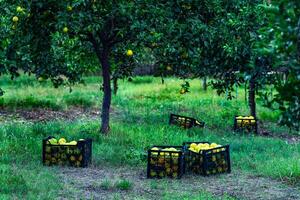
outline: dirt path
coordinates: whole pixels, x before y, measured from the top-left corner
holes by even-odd
[[[29,109],[23,109],[11,110],[5,109],[0,110],[0,121],[4,122],[9,121],[23,121],[38,122],[42,122],[56,120],[73,120],[85,118],[91,119],[95,119],[100,117],[100,111],[96,109],[86,109],[79,107],[73,107],[66,110],[55,110],[40,108],[36,108],[31,110]]]
[[[230,174],[226,174],[217,176],[205,177],[189,175],[184,176],[181,180],[176,180],[165,179],[159,180],[150,180],[145,178],[146,175],[144,170],[139,168],[129,168],[125,167],[119,168],[111,168],[105,167],[103,168],[93,168],[79,169],[65,168],[60,176],[65,186],[68,190],[68,194],[72,194],[74,198],[93,199],[163,199],[164,194],[178,194],[182,193],[196,195],[201,191],[206,191],[211,193],[217,197],[220,197],[227,194],[227,195],[237,199],[252,199],[271,200],[276,199],[281,200],[300,200],[300,188],[293,187],[272,179],[268,178],[253,176],[239,172],[234,172]],[[124,191],[112,185],[120,180],[126,180],[134,184],[132,188],[126,191]],[[107,187],[107,183],[111,183],[112,187]],[[63,200],[64,194],[60,194]]]

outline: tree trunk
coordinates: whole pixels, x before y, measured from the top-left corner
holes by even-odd
[[[101,54],[102,78],[103,76],[103,87],[104,93],[102,105],[102,113],[101,117],[102,121],[101,127],[101,131],[103,134],[107,134],[108,133],[110,128],[109,125],[109,117],[111,101],[111,80],[110,73],[109,54],[109,50],[108,48],[104,46],[102,51]]]
[[[255,117],[256,117],[256,108],[255,93],[256,86],[255,79],[253,78],[251,78],[249,82],[249,100],[250,114]]]
[[[118,87],[118,78],[113,78],[113,91],[114,95],[117,95]]]
[[[164,84],[165,80],[164,82],[164,78],[162,74],[161,77],[161,84]]]
[[[204,84],[202,84],[204,92],[205,91],[207,91],[207,78],[205,77],[204,76],[203,81],[202,83]]]

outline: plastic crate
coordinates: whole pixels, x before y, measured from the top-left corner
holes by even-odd
[[[182,148],[182,146],[153,146],[148,151],[148,155],[147,174],[147,178],[162,178],[166,177],[175,178],[181,178],[184,173],[184,154]],[[178,151],[173,151],[163,150],[165,148],[174,148]],[[153,150],[151,149],[155,147],[159,148],[159,150]]]
[[[169,124],[172,125],[176,125],[181,127],[187,129],[194,127],[204,127],[205,123],[203,121],[199,121],[193,118],[179,115],[173,114],[170,115]]]
[[[43,143],[42,156],[43,164],[47,166],[58,165],[65,165],[77,167],[86,167],[91,163],[92,155],[92,139],[86,139],[77,141],[76,145],[53,144],[48,144],[48,140],[55,137],[50,136],[44,139],[43,138]]]
[[[201,150],[199,153],[189,150],[189,147],[191,143],[195,143],[197,144],[202,143],[206,143],[211,144],[208,142],[187,142],[183,143],[185,154],[185,163],[186,171],[190,173],[200,174],[205,176],[210,175],[224,173],[231,173],[230,153],[229,149],[229,145],[225,145],[215,148],[207,150]]]
[[[252,118],[254,119],[246,119],[251,116],[235,116],[234,119],[234,131],[242,131],[253,132],[257,133],[257,118],[255,117]],[[239,119],[239,117],[244,117],[241,119]]]

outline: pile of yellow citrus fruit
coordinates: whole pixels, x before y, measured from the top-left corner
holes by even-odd
[[[210,143],[212,144],[206,143],[201,143],[195,144],[197,143],[191,143],[189,147],[189,150],[196,153],[200,153],[204,150],[208,150],[220,147],[222,146],[215,143]],[[223,148],[219,149],[213,150],[213,152],[218,152],[226,150],[224,149],[226,148]]]
[[[151,147],[150,170],[150,177],[162,177],[160,178],[167,176],[175,178],[177,178],[179,174],[179,162],[180,150],[177,149],[172,147],[168,148],[163,148],[153,147],[152,149]]]
[[[188,150],[196,153],[188,154],[187,155],[187,168],[192,171],[199,174],[207,174],[205,175],[220,173],[226,172],[229,168],[226,156],[228,156],[226,152],[226,147],[218,144],[216,143],[191,143]],[[208,154],[203,154],[203,151],[208,151]],[[206,162],[209,167],[205,167],[204,162]]]
[[[56,145],[77,145],[77,141],[75,141],[67,142],[65,138],[61,138],[58,140],[54,138],[52,138],[48,140],[47,143],[47,144]],[[82,140],[84,139],[79,139]]]
[[[59,165],[70,164],[73,166],[80,167],[82,163],[83,159],[83,155],[81,150],[77,148],[77,141],[75,141],[67,142],[65,138],[61,138],[58,140],[54,138],[51,138],[47,141],[45,149],[44,161],[45,165]],[[83,140],[85,139],[79,139],[81,140],[79,141]]]
[[[238,116],[237,118],[236,116],[236,121],[238,126],[242,126],[253,125],[256,123],[255,117],[253,116]]]

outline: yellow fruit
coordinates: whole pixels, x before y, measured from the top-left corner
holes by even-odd
[[[216,160],[216,156],[212,156],[212,161],[215,162]]]
[[[68,28],[66,27],[64,27],[63,30],[64,33],[67,33],[68,32]]]
[[[243,116],[239,116],[237,117],[235,118],[237,119],[243,119]]]
[[[210,146],[210,148],[215,148],[219,145],[215,143],[211,143]]]
[[[130,57],[133,56],[133,51],[129,49],[128,51],[127,49],[126,55]]]
[[[255,119],[254,116],[249,116],[248,119]]]
[[[76,161],[75,164],[76,167],[80,167],[81,166],[81,162],[80,161]]]
[[[173,70],[172,69],[172,67],[171,66],[167,66],[166,70],[167,69],[169,71]]]
[[[169,174],[171,173],[171,168],[167,167],[169,168],[166,168],[166,173]]]
[[[75,156],[71,155],[73,156],[70,156],[70,160],[72,161],[75,161],[75,159],[76,161]]]
[[[150,174],[151,177],[153,177],[157,175],[155,171],[151,171]]]
[[[242,122],[242,120],[237,120],[237,124],[241,124]]]
[[[51,147],[50,146],[46,146],[45,151],[48,153],[52,152],[51,151]]]
[[[58,142],[60,144],[65,144],[66,143],[66,139],[64,138],[60,138]]]
[[[66,144],[71,145],[77,145],[77,142],[76,141],[72,141],[68,143],[64,143]]]
[[[251,124],[255,124],[256,120],[250,120],[251,122]]]
[[[21,6],[17,6],[16,11],[19,12],[23,12],[23,8]]]
[[[12,20],[14,21],[12,22],[18,22],[19,18],[16,16],[14,16]]]
[[[160,172],[159,175],[160,177],[164,177],[165,175],[165,173],[164,172]]]
[[[172,174],[173,178],[177,178],[178,174],[175,172]]]
[[[195,143],[191,143],[190,146],[190,148],[194,148],[198,145]]]
[[[49,138],[49,143],[53,145],[56,145],[57,144],[57,140],[55,138],[51,138],[50,140]]]
[[[164,164],[165,161],[164,158],[159,158],[158,160],[158,164]]]
[[[52,157],[51,161],[52,163],[56,163],[56,158]]]
[[[72,11],[72,6],[67,6],[67,11]]]
[[[182,88],[180,91],[180,94],[182,94],[186,93],[186,90]]]

